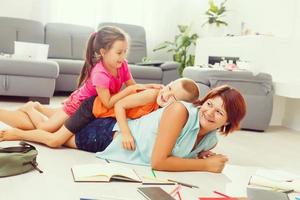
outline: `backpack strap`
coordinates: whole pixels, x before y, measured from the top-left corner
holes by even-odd
[[[8,147],[4,148],[0,148],[0,153],[26,153],[32,150],[33,150],[37,149],[33,146],[23,141],[21,141],[20,144],[22,146]]]

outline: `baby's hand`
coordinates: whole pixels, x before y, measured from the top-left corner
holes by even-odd
[[[135,144],[134,139],[131,134],[132,133],[126,133],[122,134],[122,144],[124,149],[129,150],[133,150],[131,151],[135,150]]]

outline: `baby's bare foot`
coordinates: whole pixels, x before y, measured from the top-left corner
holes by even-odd
[[[20,130],[16,128],[11,128],[13,129],[1,130],[0,133],[0,141],[8,141],[21,140],[20,136],[19,132],[20,134]]]

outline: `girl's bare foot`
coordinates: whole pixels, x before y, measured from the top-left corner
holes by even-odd
[[[39,105],[39,103],[37,102],[30,101],[26,103],[17,110],[19,110],[26,113],[27,112],[32,109],[34,109],[38,107]]]
[[[21,137],[20,136],[21,130],[16,128],[10,128],[12,129],[2,130],[0,132],[0,141],[8,141],[21,140]]]

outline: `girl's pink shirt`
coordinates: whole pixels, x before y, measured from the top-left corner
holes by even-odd
[[[108,88],[110,92],[112,95],[117,93],[120,91],[123,84],[124,83],[132,78],[132,76],[129,69],[128,64],[126,60],[125,59],[118,70],[118,75],[119,76],[115,77],[107,71],[103,65],[102,61],[98,62],[92,70],[90,76],[87,80],[82,87],[79,88],[76,96],[77,96],[79,101],[82,101],[89,97],[97,95],[96,87],[107,88]]]

